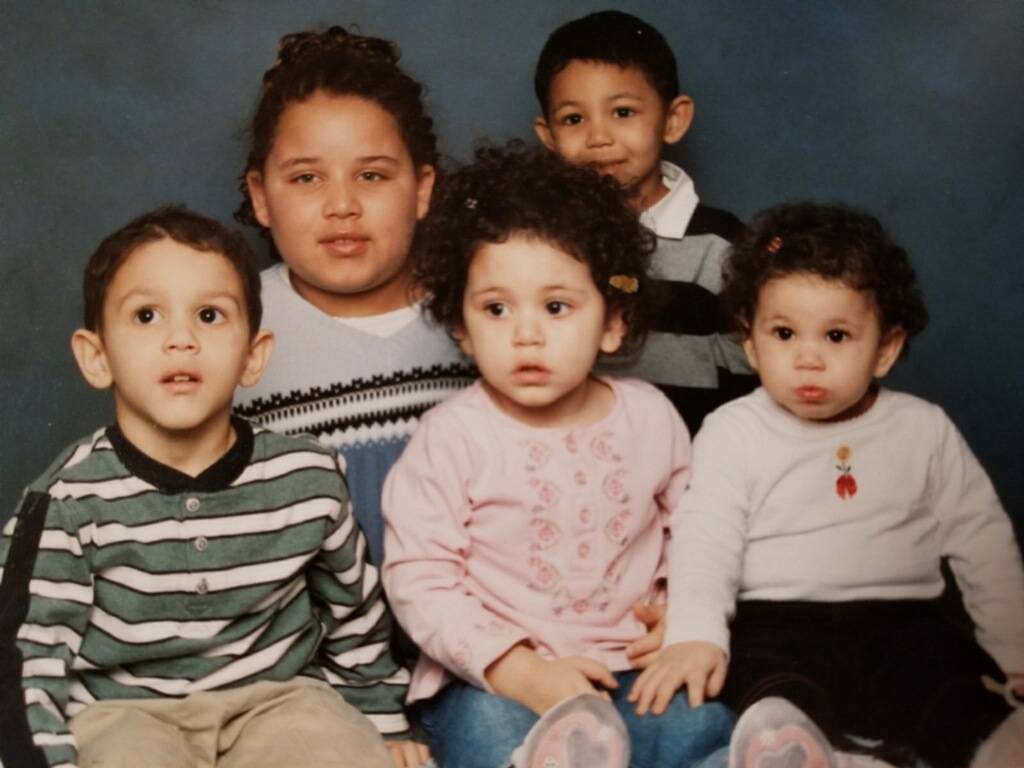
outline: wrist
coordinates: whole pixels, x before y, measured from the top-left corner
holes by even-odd
[[[513,694],[520,686],[522,682],[528,678],[540,659],[535,652],[523,643],[519,643],[511,648],[504,654],[487,667],[484,672],[484,679],[493,691],[510,698],[517,699]]]

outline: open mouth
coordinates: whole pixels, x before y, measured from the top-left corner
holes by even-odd
[[[161,378],[160,383],[174,392],[178,392],[189,391],[195,388],[200,382],[199,376],[188,372],[177,372]]]

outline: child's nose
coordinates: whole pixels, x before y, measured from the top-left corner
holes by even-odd
[[[170,328],[164,346],[166,351],[194,351],[198,350],[199,346],[198,338],[188,322],[176,322]]]
[[[605,146],[612,143],[612,138],[607,121],[599,118],[591,120],[588,124],[587,141],[587,147],[596,147]]]
[[[535,317],[528,313],[523,313],[518,316],[515,321],[513,335],[513,343],[519,346],[530,345],[536,345],[543,342],[543,333],[540,324]]]
[[[820,369],[824,367],[824,360],[819,347],[816,343],[810,342],[805,342],[800,344],[797,350],[796,363],[797,367],[803,369]]]
[[[328,217],[336,216],[343,217],[358,215],[361,211],[358,197],[350,184],[340,179],[328,185],[324,201],[324,215]]]

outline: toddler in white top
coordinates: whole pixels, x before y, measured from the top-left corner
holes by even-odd
[[[1013,529],[985,473],[952,423],[937,405],[878,386],[928,318],[907,255],[871,216],[837,206],[784,205],[759,215],[735,247],[723,292],[744,338],[744,350],[761,377],[762,388],[710,415],[695,442],[692,484],[674,514],[665,648],[639,678],[633,694],[641,707],[656,710],[682,685],[695,697],[718,695],[739,713],[768,694],[791,699],[817,722],[832,743],[850,751],[871,742],[875,756],[903,766],[920,760],[935,768],[965,768],[978,746],[1007,718],[1024,687],[1024,571]],[[960,627],[937,600],[944,589],[942,561],[948,560],[973,627]],[[750,742],[780,755],[788,749],[778,730]],[[1009,690],[1004,699],[988,689]],[[872,740],[848,741],[850,734]]]

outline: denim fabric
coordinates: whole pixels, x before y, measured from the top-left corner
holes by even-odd
[[[505,768],[510,764],[511,756],[538,718],[533,712],[517,703],[461,682],[453,682],[420,707],[420,721],[438,768]],[[629,671],[615,674],[620,686],[610,694],[628,729],[631,741],[631,768],[706,768],[702,763],[706,757],[728,745],[735,718],[727,708],[717,703],[707,704],[695,710],[690,709],[684,692],[675,696],[666,712],[660,716],[636,716],[634,706],[625,699],[639,672]]]

